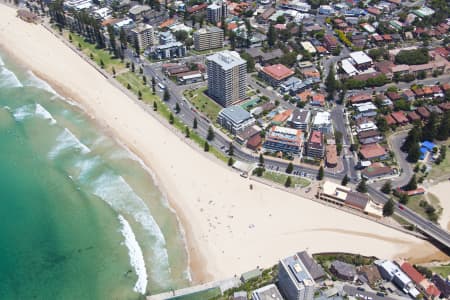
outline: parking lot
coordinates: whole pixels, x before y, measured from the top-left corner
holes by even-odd
[[[396,299],[392,298],[385,296],[381,293],[377,293],[366,291],[364,288],[351,286],[349,285],[345,285],[343,289],[346,293],[350,296],[356,297],[357,299],[372,300],[394,300]]]

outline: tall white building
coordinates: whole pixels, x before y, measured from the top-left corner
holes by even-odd
[[[314,297],[314,287],[315,283],[312,277],[297,254],[294,255],[281,260],[280,259],[279,266],[279,275],[278,275],[280,291],[283,293],[284,297],[288,300],[312,300]]]
[[[225,51],[219,52],[207,57],[208,87],[208,95],[225,108],[241,100],[245,99],[246,85],[246,61],[241,58],[237,52],[226,50]]]
[[[140,49],[143,50],[150,46],[155,45],[156,41],[155,40],[155,35],[153,27],[147,24],[143,24],[141,23],[137,25],[137,27],[131,30],[131,35],[130,35],[133,46],[137,43],[138,43]]]
[[[217,27],[211,27],[209,28],[202,28],[198,30],[194,34],[194,44],[195,50],[200,51],[219,48],[223,48],[224,38],[224,34],[223,30]]]
[[[211,4],[207,8],[207,21],[213,24],[217,24],[219,22],[221,22],[223,17],[227,18],[227,6],[225,2],[219,2]]]

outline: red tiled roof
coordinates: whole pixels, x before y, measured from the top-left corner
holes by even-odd
[[[426,278],[414,268],[410,263],[406,262],[401,265],[401,269],[417,284],[418,284],[423,280]]]
[[[358,103],[372,101],[372,95],[367,93],[361,93],[353,95],[349,98],[349,99],[351,103]]]
[[[430,296],[439,297],[441,295],[441,291],[432,283],[427,287],[426,292],[426,294]]]
[[[414,111],[410,112],[407,115],[408,118],[412,121],[417,121],[421,119],[421,117]]]
[[[393,125],[397,124],[397,123],[391,115],[389,114],[390,115],[386,115],[385,118],[388,125]]]
[[[311,143],[322,144],[322,133],[319,131],[312,131],[309,142]]]
[[[430,112],[424,107],[420,107],[416,109],[417,113],[423,118],[425,118],[425,119],[430,117]]]
[[[404,112],[400,111],[396,112],[393,112],[391,115],[397,123],[407,123],[408,121],[408,120],[405,115]]]
[[[387,152],[385,148],[381,146],[377,143],[374,144],[362,145],[360,150],[360,154],[366,159],[372,159],[380,157],[386,155]]]
[[[268,66],[262,68],[262,71],[271,77],[277,80],[282,80],[289,77],[290,76],[292,76],[295,72],[285,66],[281,64],[277,64],[275,65]]]
[[[195,5],[191,7],[187,8],[187,12],[190,13],[194,13],[201,10],[205,9],[208,5],[207,3],[203,3],[201,4]]]
[[[450,110],[450,102],[444,102],[446,103],[442,103],[438,105],[438,107],[445,111]]]

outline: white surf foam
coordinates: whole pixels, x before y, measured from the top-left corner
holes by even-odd
[[[90,149],[79,140],[69,129],[65,128],[63,132],[57,137],[57,143],[55,147],[49,152],[48,156],[52,159],[59,155],[61,152],[69,148],[74,148],[79,149],[82,154],[86,154],[90,152]]]
[[[141,224],[145,231],[151,237],[152,251],[152,262],[151,275],[152,279],[156,281],[162,286],[168,283],[170,279],[169,277],[170,269],[169,261],[166,246],[166,242],[163,234],[153,217],[150,210],[144,202],[132,189],[125,180],[120,176],[109,172],[103,174],[98,178],[92,182],[94,189],[94,194],[102,199],[106,202],[118,212],[125,213],[134,217],[135,221]]]
[[[26,86],[29,86],[44,90],[58,97],[63,98],[65,98],[60,95],[45,81],[38,77],[30,70],[28,72],[27,70],[28,77],[27,81],[25,83]]]
[[[47,120],[51,120],[50,121],[51,124],[55,124],[57,123],[56,121],[50,113],[41,105],[37,103],[36,106],[35,110],[35,114]]]
[[[0,57],[0,66],[4,66],[4,60],[3,62],[1,55]]]
[[[80,181],[84,182],[87,180],[89,180],[89,176],[93,170],[97,168],[101,163],[101,159],[97,156],[94,157],[80,160],[75,164],[75,166],[79,171],[78,177],[77,177]]]
[[[23,87],[22,83],[19,80],[15,74],[11,71],[3,66],[1,67],[0,78],[0,87],[6,87],[10,88],[19,87]]]
[[[26,118],[33,116],[35,113],[35,109],[33,104],[28,104],[30,105],[25,105],[18,108],[13,111],[13,116],[16,121],[21,121],[25,119]]]
[[[128,248],[128,252],[130,260],[130,263],[133,267],[138,278],[136,282],[133,290],[141,294],[145,294],[147,285],[147,279],[148,277],[146,269],[145,262],[142,250],[139,245],[137,241],[134,233],[130,225],[122,215],[119,215],[118,217],[121,224],[122,225],[121,232],[125,239],[124,244]]]

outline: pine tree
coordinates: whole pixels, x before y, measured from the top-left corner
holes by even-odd
[[[419,159],[421,155],[419,143],[416,143],[409,147],[407,158],[406,158],[408,162],[412,163],[416,163]]]
[[[112,72],[114,76],[116,75],[116,71],[114,67],[112,67]]]
[[[362,179],[357,186],[356,190],[361,193],[367,193],[368,190],[366,182],[366,179]]]
[[[135,70],[135,66],[134,62],[131,62],[131,70],[134,74]]]
[[[450,111],[447,111],[442,119],[440,124],[436,135],[436,139],[443,141],[447,140],[450,134]]]
[[[230,156],[228,160],[228,166],[232,166],[234,162],[233,158]]]
[[[231,141],[229,145],[228,154],[229,156],[233,156],[234,154],[234,147],[232,142]]]
[[[434,113],[431,113],[429,118],[426,124],[423,128],[422,133],[422,141],[432,141],[436,138],[437,132],[437,114],[433,112]]]
[[[317,178],[318,180],[322,180],[324,177],[324,170],[323,166],[320,166],[319,170],[318,171]]]
[[[402,146],[401,145],[401,150],[404,152],[408,152],[408,151],[414,144],[418,144],[421,139],[422,133],[420,126],[416,125],[409,131],[407,136]]]
[[[193,124],[193,129],[197,129],[197,119],[198,118],[194,117]]]
[[[169,118],[169,123],[172,124],[174,123],[174,117],[172,113],[170,113]]]
[[[210,126],[209,125],[208,130],[207,137],[206,137],[208,141],[212,141],[214,139],[215,135],[213,128]]]
[[[286,173],[291,174],[293,171],[294,167],[292,163],[293,162],[290,162],[287,167],[286,169]]]
[[[208,142],[205,141],[204,146],[204,151],[207,152],[209,151],[209,146]]]
[[[383,185],[380,190],[385,194],[390,194],[390,193],[392,189],[392,184],[390,180],[387,180]]]
[[[157,104],[155,100],[153,103],[153,110],[156,111],[157,111]]]
[[[390,216],[394,213],[394,209],[395,205],[393,200],[391,199],[390,199],[384,204],[383,209],[383,216],[388,217],[386,216]]]
[[[190,138],[190,131],[188,126],[186,126],[185,129],[185,136],[186,138]]]
[[[155,77],[152,77],[151,83],[152,87],[152,93],[155,94],[156,90],[156,81]]]
[[[164,91],[163,100],[167,102],[168,101],[169,101],[171,97],[170,98],[170,94],[166,88]]]
[[[401,204],[405,204],[405,205],[407,204],[409,200],[409,196],[405,193],[401,193],[399,197],[399,201]]]
[[[291,183],[291,178],[289,175],[286,180],[284,185],[286,186],[284,187],[288,187],[287,188],[291,186],[292,182]]]
[[[274,46],[276,42],[277,34],[275,29],[272,23],[270,23],[267,36],[267,40],[270,47],[272,47]]]
[[[143,79],[143,82],[145,86],[147,83],[147,79],[145,75],[144,75],[142,79]]]
[[[346,186],[348,184],[349,180],[349,178],[347,174],[345,174],[345,175],[341,182],[341,185]]]
[[[338,84],[338,82],[335,77],[335,67],[333,63],[330,67],[325,83],[326,89],[328,93],[328,99],[334,99],[334,97]]]
[[[131,86],[128,82],[127,86],[127,90],[128,88],[130,91],[131,87]]]
[[[414,174],[411,178],[407,185],[403,187],[403,190],[408,191],[414,190],[417,189],[417,184],[416,175]]]
[[[138,94],[138,99],[141,100],[142,98],[142,93],[139,89]]]
[[[177,115],[180,111],[180,107],[178,103],[178,101],[175,106],[175,111]]]

